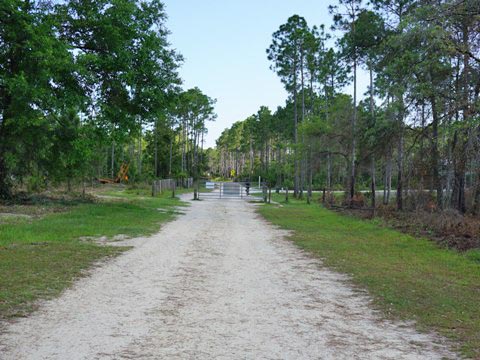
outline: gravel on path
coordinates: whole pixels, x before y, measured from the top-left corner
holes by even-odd
[[[0,338],[0,358],[5,360],[40,359],[281,359],[430,359],[457,358],[437,335],[418,333],[411,324],[384,320],[379,313],[372,310],[368,296],[350,286],[347,277],[322,267],[320,260],[311,257],[286,239],[286,233],[269,224],[255,213],[255,205],[239,200],[204,200],[190,203],[184,214],[162,227],[161,231],[152,237],[127,240],[133,249],[93,270],[90,276],[81,279],[60,297],[46,302],[32,315],[8,325]]]

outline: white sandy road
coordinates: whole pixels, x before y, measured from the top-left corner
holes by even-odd
[[[0,359],[9,359],[229,359],[428,359],[455,358],[435,336],[417,333],[410,325],[386,321],[370,309],[368,297],[349,287],[345,277],[321,267],[319,261],[312,259],[286,240],[283,232],[269,225],[255,214],[253,205],[240,201],[217,200],[192,203],[185,214],[165,226],[153,237],[133,240],[134,249],[94,270],[91,276],[81,279],[58,299],[46,302],[34,315],[7,326],[0,338]]]

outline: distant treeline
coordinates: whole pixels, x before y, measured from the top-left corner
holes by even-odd
[[[342,32],[333,49],[327,46],[330,35],[323,25],[309,27],[304,18],[294,15],[274,33],[271,45],[267,50],[267,56],[289,94],[286,104],[272,112],[264,106],[257,113],[225,130],[218,140],[210,162],[211,172],[223,176],[229,176],[232,168],[241,178],[264,176],[273,186],[293,188],[295,195],[300,197],[313,188],[345,189],[347,202],[353,202],[359,190],[383,188],[385,205],[394,198],[398,209],[428,205],[432,209],[454,208],[460,212],[480,213],[480,1],[474,0],[422,1],[418,0],[373,0],[366,4],[359,0],[339,0],[338,6],[329,7],[334,21],[333,29]],[[357,72],[361,67],[370,73],[369,89],[364,100],[358,102],[357,85]],[[353,82],[354,96],[341,93],[342,87]],[[370,196],[373,206],[377,205],[374,196]],[[393,187],[395,195],[390,198]]]

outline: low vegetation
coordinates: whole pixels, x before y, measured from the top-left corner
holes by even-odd
[[[374,215],[371,207],[367,207],[366,203],[371,201],[369,193],[359,193],[355,196],[356,206],[352,207],[348,205],[348,200],[343,192],[331,193],[326,192],[324,204],[328,207],[362,219],[370,219],[374,217],[388,225],[402,232],[417,236],[425,237],[436,242],[442,247],[453,249],[464,252],[480,249],[480,217],[470,214],[462,214],[458,211],[453,209],[446,209],[442,211],[435,211],[430,205],[434,203],[433,196],[426,194],[421,195],[413,194],[406,197],[405,205],[410,210],[396,211],[394,204],[382,204],[381,198],[377,195],[377,204]]]
[[[0,209],[0,228],[0,320],[25,315],[35,307],[36,300],[50,298],[57,295],[71,284],[73,280],[85,274],[85,270],[100,260],[117,255],[128,248],[100,245],[95,240],[99,238],[112,240],[115,236],[130,237],[151,234],[159,229],[160,224],[172,218],[175,213],[175,207],[181,205],[180,201],[169,193],[153,198],[149,196],[149,191],[145,189],[121,190],[112,189],[96,197],[92,197],[82,200],[72,198],[38,197],[22,204],[3,206]]]
[[[283,197],[273,196],[281,204],[268,205],[260,208],[260,213],[273,224],[295,231],[291,238],[300,247],[320,257],[325,265],[339,271],[349,274],[353,282],[367,289],[374,299],[375,305],[382,309],[388,317],[415,320],[418,328],[425,331],[434,330],[458,343],[460,351],[467,356],[476,357],[480,356],[480,304],[480,266],[478,253],[474,251],[462,253],[440,248],[434,243],[423,238],[417,238],[383,226],[376,220],[363,220],[336,213],[315,204],[308,205],[304,202],[292,199],[286,204]]]
[[[480,218],[472,215],[462,215],[453,210],[446,210],[442,212],[431,212],[422,210],[418,210],[409,212],[397,212],[387,209],[381,209],[376,212],[388,225],[404,232],[419,236],[426,237],[436,242],[442,247],[453,249],[460,251],[474,251],[480,249]]]

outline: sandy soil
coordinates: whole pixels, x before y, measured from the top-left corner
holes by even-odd
[[[285,233],[269,225],[255,214],[254,205],[234,200],[212,200],[193,203],[186,213],[167,225],[154,237],[129,240],[136,248],[98,268],[57,299],[46,303],[33,315],[9,325],[0,337],[0,358],[5,359],[300,359],[428,359],[455,358],[435,335],[418,334],[411,325],[382,320],[381,315],[371,310],[367,296],[349,286],[346,277],[321,267],[318,260],[313,259],[284,239]]]

